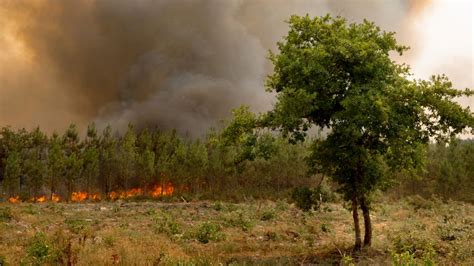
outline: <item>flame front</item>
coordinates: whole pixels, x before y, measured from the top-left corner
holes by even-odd
[[[51,201],[55,202],[59,202],[60,200],[60,196],[56,194],[53,193],[51,196]]]
[[[18,203],[20,201],[19,196],[14,196],[16,197],[11,197],[7,200],[11,203]]]
[[[141,188],[133,188],[129,190],[119,192],[113,191],[107,194],[107,198],[111,200],[124,199],[131,198],[139,196],[149,196],[153,198],[157,198],[165,196],[171,196],[175,190],[171,182],[166,184],[156,185],[154,186],[146,192]],[[72,192],[70,198],[71,202],[81,202],[87,200],[96,201],[100,201],[102,198],[100,194],[96,194],[80,191]],[[30,198],[29,202],[34,202],[41,203],[45,202],[49,200],[52,202],[59,202],[61,199],[58,194],[53,193],[50,198],[43,195],[35,197]],[[21,202],[20,196],[14,196],[7,199],[11,203],[16,203]]]
[[[99,194],[95,194],[84,192],[72,192],[71,197],[71,201],[75,202],[79,202],[83,201],[87,199],[97,201],[101,199],[101,198]]]

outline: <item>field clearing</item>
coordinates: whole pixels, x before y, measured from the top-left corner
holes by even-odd
[[[262,264],[268,265],[307,264],[391,264],[394,259],[412,260],[418,263],[429,260],[442,264],[474,264],[474,205],[455,202],[446,203],[427,201],[417,197],[397,202],[380,202],[374,205],[373,215],[374,231],[373,248],[352,255],[353,228],[350,212],[337,203],[324,203],[320,210],[306,213],[285,202],[257,201],[238,204],[206,201],[186,203],[182,202],[168,203],[146,201],[140,202],[124,202],[16,204],[0,203],[0,259],[10,265],[29,264],[120,265],[167,265]],[[399,255],[410,251],[411,256]]]

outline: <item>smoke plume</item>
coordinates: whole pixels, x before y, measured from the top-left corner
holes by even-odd
[[[271,68],[267,59],[268,49],[275,49],[275,44],[288,30],[284,21],[292,14],[323,15],[329,13],[348,17],[352,21],[360,21],[363,17],[374,21],[384,29],[398,31],[402,43],[415,44],[409,25],[423,8],[408,1],[325,1],[303,0],[206,0],[158,0],[86,0],[64,1],[42,0],[2,0],[0,6],[0,125],[11,125],[15,127],[30,127],[38,125],[49,132],[63,130],[71,121],[83,128],[93,120],[101,127],[108,124],[121,130],[130,122],[140,126],[151,125],[166,129],[176,128],[179,132],[199,135],[228,115],[231,109],[242,104],[250,105],[254,111],[263,111],[271,108],[273,96],[263,91],[264,81]]]

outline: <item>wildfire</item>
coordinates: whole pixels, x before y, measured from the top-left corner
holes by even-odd
[[[72,192],[71,197],[71,201],[75,202],[79,202],[83,201],[87,199],[97,201],[101,199],[101,198],[99,194],[95,194],[84,192]]]
[[[174,191],[174,186],[170,183],[166,183],[168,184],[159,185],[155,185],[152,189],[147,191],[147,193],[146,193],[140,188],[134,188],[127,191],[119,192],[117,192],[113,191],[108,194],[108,198],[112,200],[131,198],[133,197],[147,195],[156,198],[163,196],[168,196],[172,195]]]
[[[19,196],[14,196],[16,197],[11,197],[7,200],[11,203],[16,203],[20,202]]]
[[[31,202],[42,203],[46,201],[47,199],[47,197],[43,195],[35,197],[31,197],[29,201]]]
[[[113,191],[107,194],[107,198],[111,200],[124,199],[131,198],[139,196],[149,196],[153,198],[158,198],[164,196],[168,196],[172,195],[175,190],[171,182],[166,184],[156,185],[151,188],[145,192],[142,188],[133,188],[129,190],[119,192]],[[71,201],[76,202],[81,202],[86,200],[99,201],[102,199],[101,194],[96,194],[79,191],[75,192],[72,192],[70,197]],[[61,199],[58,194],[53,193],[50,198],[43,195],[35,197],[30,198],[29,202],[34,202],[41,203],[45,202],[49,200],[52,202],[59,202]],[[21,201],[19,196],[9,197],[8,201],[11,203],[17,203]]]
[[[156,198],[156,197],[172,195],[174,191],[174,188],[172,184],[171,183],[167,183],[169,184],[161,186],[156,184],[150,194],[152,197]]]
[[[51,201],[55,202],[59,202],[60,200],[60,196],[56,194],[53,193],[51,196]]]

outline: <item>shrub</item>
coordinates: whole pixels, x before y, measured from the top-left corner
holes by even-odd
[[[311,189],[307,187],[302,187],[300,188],[295,188],[292,193],[291,197],[292,199],[295,203],[297,207],[304,211],[308,211],[312,208],[315,203],[312,197],[313,193]]]
[[[304,211],[308,211],[314,207],[315,209],[319,209],[323,202],[331,202],[336,200],[336,194],[332,191],[330,187],[326,182],[322,182],[319,186],[313,189],[306,187],[295,188],[292,193],[291,198],[295,203],[297,207]]]
[[[28,245],[27,249],[27,253],[26,260],[32,264],[35,265],[39,265],[45,263],[47,260],[51,249],[50,244],[46,236],[43,232],[39,232],[35,234],[35,235]]]
[[[266,209],[268,210],[264,210],[261,215],[260,220],[265,221],[273,220],[276,216],[276,214],[274,210],[272,209]]]
[[[168,213],[164,212],[164,213],[157,214],[154,216],[156,232],[159,233],[164,233],[170,236],[177,235],[181,233],[181,228],[177,221]]]
[[[218,225],[208,222],[204,222],[206,223],[201,224],[196,234],[196,239],[200,242],[206,244],[204,243],[208,243],[211,241],[215,241],[219,240],[223,238],[223,236]]]
[[[246,232],[252,229],[254,225],[250,218],[249,218],[241,211],[234,211],[224,216],[225,224],[232,227],[238,227],[242,229],[242,231]]]

